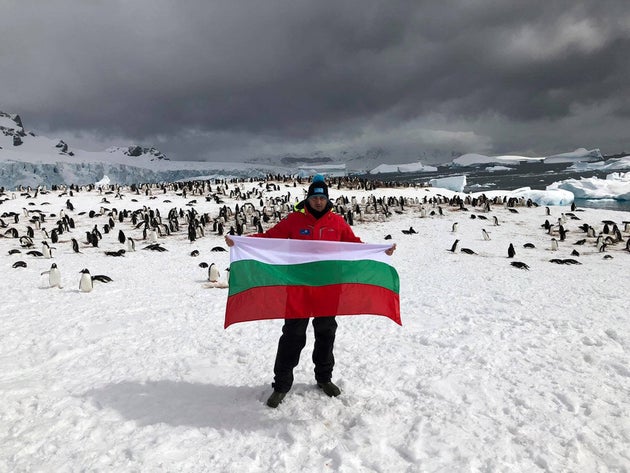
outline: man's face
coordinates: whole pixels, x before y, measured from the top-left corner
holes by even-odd
[[[311,207],[317,211],[320,212],[324,210],[326,206],[327,200],[328,200],[326,196],[322,195],[314,195],[309,197],[309,202]]]

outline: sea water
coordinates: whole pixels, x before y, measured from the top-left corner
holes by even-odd
[[[438,171],[427,173],[391,173],[379,175],[381,179],[420,184],[427,183],[430,179],[461,175],[465,175],[467,182],[464,192],[483,192],[487,190],[513,190],[523,187],[528,187],[538,190],[545,190],[548,185],[562,180],[596,177],[603,179],[612,171],[581,170],[577,171],[568,169],[571,164],[563,163],[554,164],[534,163],[523,163],[512,167],[508,170],[503,169],[492,171],[485,167],[438,167]],[[575,204],[579,207],[597,208],[613,210],[630,211],[630,201],[607,199],[576,199]]]

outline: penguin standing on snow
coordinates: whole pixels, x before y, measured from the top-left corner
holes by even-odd
[[[134,252],[135,250],[135,241],[130,237],[126,237],[127,252]]]
[[[452,245],[449,251],[453,253],[455,253],[458,251],[459,247],[459,239],[456,239]]]
[[[43,241],[42,244],[42,253],[44,257],[45,258],[49,259],[52,258],[52,249],[47,242],[48,241]]]
[[[79,291],[84,292],[91,292],[93,288],[93,283],[92,278],[88,269],[86,268],[81,271],[81,276],[79,284]]]
[[[512,243],[510,243],[508,249],[508,258],[513,258],[515,255],[515,249]]]
[[[218,269],[215,263],[211,263],[208,269],[208,281],[215,283],[219,280],[220,274]]]
[[[49,287],[57,287],[61,290],[61,277],[60,272],[56,264],[57,263],[52,263],[50,270],[42,272],[41,275],[48,274],[49,278]]]
[[[87,268],[86,268],[81,271],[80,270],[81,276],[79,284],[79,291],[84,292],[88,292],[92,291],[93,287],[93,281],[97,280],[98,281],[105,283],[111,282],[113,280],[109,277],[104,275],[98,275],[92,276]]]

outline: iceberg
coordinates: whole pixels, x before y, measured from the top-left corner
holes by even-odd
[[[528,157],[516,155],[501,155],[492,157],[475,153],[468,153],[456,158],[452,162],[452,166],[477,166],[487,164],[518,164],[522,162],[537,162],[544,161],[545,157]]]
[[[399,172],[435,172],[438,170],[437,167],[422,164],[420,161],[416,163],[402,164],[382,164],[373,169],[369,171],[369,174],[394,173]]]
[[[547,190],[566,190],[572,192],[576,198],[583,199],[601,199],[630,200],[630,172],[624,173],[612,173],[608,175],[603,179],[595,177],[576,179],[569,179],[553,183],[547,187]]]
[[[588,150],[584,148],[579,148],[571,152],[564,153],[548,156],[543,160],[547,164],[564,163],[601,161],[603,157],[599,149]]]
[[[509,195],[510,197],[521,198],[531,201],[539,205],[563,206],[570,205],[574,200],[574,194],[568,190],[560,189],[534,190],[528,187],[513,190]]]
[[[567,168],[567,170],[576,171],[607,171],[630,170],[630,156],[622,156],[624,157],[610,159],[606,161],[590,162],[576,162]]]
[[[464,188],[466,185],[466,175],[461,175],[459,176],[454,176],[439,178],[430,179],[429,183],[432,187],[445,189],[450,190],[456,192],[463,192]]]

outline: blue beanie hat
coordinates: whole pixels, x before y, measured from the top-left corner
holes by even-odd
[[[319,174],[315,175],[311,184],[308,189],[307,198],[315,195],[319,195],[324,196],[327,198],[329,197],[328,192],[328,187],[325,182],[323,176]]]

